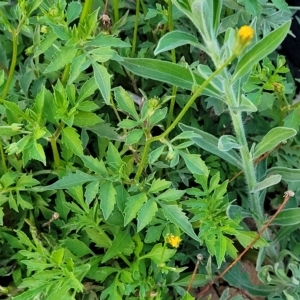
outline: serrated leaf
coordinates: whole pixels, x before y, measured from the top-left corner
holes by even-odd
[[[177,226],[184,232],[190,236],[192,238],[197,241],[199,241],[199,239],[195,233],[190,222],[189,221],[186,215],[178,205],[167,205],[160,201],[159,200],[159,204],[163,210],[163,212],[165,216],[169,221]]]
[[[56,56],[50,63],[43,73],[48,73],[56,71],[62,68],[66,65],[72,61],[75,56],[77,52],[77,48],[73,46],[65,46],[58,52],[57,52]]]
[[[166,181],[165,179],[154,179],[149,190],[150,193],[157,193],[170,187],[171,183],[170,181]]]
[[[85,195],[85,202],[89,205],[94,200],[96,196],[99,192],[99,182],[97,181],[93,181],[93,182],[88,183],[86,187],[84,197]]]
[[[110,96],[111,86],[111,82],[110,80],[111,76],[108,72],[106,68],[99,64],[94,61],[92,61],[92,65],[93,67],[95,80],[98,87],[104,100],[107,105],[110,105]]]
[[[195,154],[190,154],[183,152],[185,151],[178,150],[180,155],[184,160],[187,167],[190,171],[193,174],[204,175],[208,176],[209,172],[207,167],[204,162],[200,157],[199,155]]]
[[[97,85],[94,77],[92,77],[83,84],[81,88],[80,92],[78,96],[77,102],[79,103],[86,99],[88,97],[94,94],[94,93],[98,86]]]
[[[107,170],[106,170],[104,162],[101,160],[99,161],[98,159],[91,156],[81,156],[81,158],[85,166],[98,175],[101,175],[105,177],[108,176]]]
[[[69,24],[80,16],[80,13],[82,9],[81,3],[79,2],[72,2],[68,4],[66,15],[68,25]]]
[[[132,116],[137,120],[139,119],[139,116],[136,110],[134,102],[132,97],[121,87],[118,87],[114,89],[114,95],[115,99],[117,102],[120,109]]]
[[[123,163],[123,162],[118,151],[112,143],[109,143],[107,154],[107,164],[115,171],[119,170],[119,169]]]
[[[86,127],[93,126],[99,123],[103,122],[103,120],[93,112],[87,112],[81,111],[83,112],[79,112],[74,116],[74,120],[73,123],[75,126],[82,127]]]
[[[105,262],[121,253],[122,253],[127,250],[130,244],[131,246],[132,240],[131,242],[131,237],[128,231],[119,231],[115,236],[115,237],[110,247],[109,247],[102,260],[101,263],[105,263]]]
[[[218,264],[218,268],[220,268],[225,257],[226,251],[227,242],[226,239],[220,231],[218,234],[218,235],[216,243],[215,243],[217,264]]]
[[[54,183],[50,185],[44,187],[43,190],[48,190],[63,189],[67,189],[79,186],[81,186],[85,183],[98,180],[97,177],[87,174],[77,169],[76,173],[71,173],[65,176]]]
[[[176,251],[175,249],[167,249],[160,244],[155,244],[157,245],[154,245],[150,252],[140,257],[139,260],[143,259],[148,258],[155,262],[157,264],[164,262],[169,261],[171,257],[175,255]]]
[[[163,193],[159,195],[158,195],[156,199],[161,200],[159,199],[166,201],[174,201],[179,199],[184,195],[185,191],[173,189],[169,189]]]
[[[124,220],[124,226],[126,226],[132,219],[136,218],[136,216],[138,212],[142,206],[147,200],[147,195],[144,193],[140,193],[140,194],[129,197],[127,200],[126,206],[124,212],[125,215]]]
[[[79,135],[74,128],[70,127],[65,127],[62,132],[62,143],[69,149],[73,151],[73,153],[79,156],[83,155],[83,149],[81,141]]]
[[[256,145],[253,157],[254,159],[275,148],[276,146],[297,134],[296,130],[292,128],[281,127],[278,127],[271,129],[263,138],[261,142],[260,142]]]
[[[116,192],[112,182],[110,181],[106,181],[100,185],[100,190],[99,188],[100,196],[100,208],[101,208],[105,221],[109,217],[113,210],[116,203]]]
[[[149,224],[155,215],[158,209],[157,206],[156,201],[155,203],[154,199],[150,199],[145,203],[143,204],[138,213],[137,222],[137,232],[141,231],[143,228]]]

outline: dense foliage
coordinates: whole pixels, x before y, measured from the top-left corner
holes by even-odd
[[[198,299],[204,286],[217,279],[218,273],[230,285],[250,294],[271,299],[300,299],[299,229],[300,173],[299,146],[300,104],[294,101],[295,84],[283,57],[275,52],[289,32],[293,12],[283,0],[165,0],[108,1],[20,0],[0,3],[0,299],[26,300],[31,299],[110,299]],[[254,285],[242,265],[239,255],[244,250],[256,268],[261,285]],[[230,297],[226,289],[221,299]],[[233,260],[235,264],[224,271]]]

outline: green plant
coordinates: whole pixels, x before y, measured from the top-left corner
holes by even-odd
[[[298,298],[297,231],[299,227],[296,184],[300,180],[297,156],[299,122],[296,118],[300,105],[291,104],[292,84],[286,76],[288,70],[282,57],[273,62],[267,56],[274,51],[289,31],[289,15],[275,22],[272,14],[277,8],[289,11],[283,1],[276,1],[276,7],[256,1],[252,7],[248,1],[236,1],[174,0],[158,5],[152,1],[137,1],[128,11],[124,1],[113,1],[111,8],[105,0],[100,8],[90,0],[84,2],[59,0],[51,1],[20,1],[16,3],[0,5],[0,35],[7,39],[0,39],[0,161],[0,243],[0,296],[16,299],[194,299],[192,287],[203,286],[216,278],[214,274],[226,268],[226,262],[238,258],[238,243],[246,249],[256,238],[258,272],[264,286],[250,289],[248,278],[242,278],[240,283],[232,279],[235,273],[232,269],[223,276],[232,285],[241,286],[254,294],[276,299],[276,295]],[[285,193],[286,183],[296,192],[296,199],[288,203],[288,208],[278,214],[273,223],[281,228],[277,230],[268,228],[260,237],[243,222],[245,217],[253,218],[258,229],[262,230],[267,222],[263,207],[271,192]],[[247,19],[251,25],[235,30],[231,22]],[[248,131],[247,127],[256,122],[262,125]],[[276,243],[284,250],[279,258]],[[288,263],[283,257],[288,253],[292,258]],[[272,203],[275,207],[280,198],[275,196]],[[285,239],[288,233],[294,239],[290,242]],[[226,299],[230,296],[226,290],[221,299]],[[200,265],[201,257],[205,263],[205,269]],[[246,180],[238,179],[241,172]],[[286,276],[292,271],[293,280]],[[188,20],[197,28],[191,29]]]

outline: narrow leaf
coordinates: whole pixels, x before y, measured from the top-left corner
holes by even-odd
[[[270,186],[272,186],[280,182],[281,180],[281,176],[279,175],[271,175],[262,181],[257,183],[251,191],[252,192],[256,192],[265,189]]]
[[[104,183],[100,185],[100,199],[101,199],[100,203],[100,207],[103,213],[104,219],[106,220],[110,215],[114,208],[114,206],[116,203],[116,192],[113,185],[111,181],[105,181]]]
[[[194,240],[199,241],[199,239],[195,233],[190,222],[189,221],[186,215],[178,205],[167,205],[160,201],[159,200],[159,204],[161,207],[165,216],[169,221],[177,226],[184,232],[194,239]]]
[[[255,148],[254,155],[254,159],[275,148],[276,146],[297,134],[296,130],[292,128],[281,127],[277,127],[272,129],[263,137],[262,141],[257,144]]]

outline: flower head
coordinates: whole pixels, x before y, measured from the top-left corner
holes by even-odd
[[[169,243],[172,247],[177,248],[179,247],[179,243],[182,241],[179,236],[175,236],[171,234],[169,234],[166,238],[167,243]]]
[[[247,25],[244,25],[238,30],[235,43],[234,45],[234,49],[233,50],[236,55],[239,55],[249,43],[250,43],[254,36],[254,29]]]

